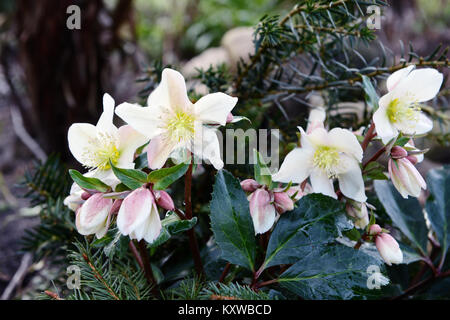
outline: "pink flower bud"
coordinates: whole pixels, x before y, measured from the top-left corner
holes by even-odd
[[[374,224],[370,226],[369,230],[369,234],[373,236],[382,233],[382,231],[381,227],[377,224]]]
[[[117,225],[120,232],[124,235],[129,235],[130,239],[135,239],[139,240],[144,239],[151,244],[159,236],[162,227],[154,196],[150,190],[142,187],[130,193],[123,201],[117,217]]]
[[[408,154],[406,150],[399,146],[394,146],[391,150],[391,157],[394,159],[400,159],[406,157]]]
[[[275,206],[279,214],[286,212],[286,211],[290,211],[294,209],[294,203],[293,201],[286,192],[274,192],[274,198]]]
[[[170,195],[165,191],[161,190],[162,191],[154,191],[154,196],[155,194],[156,201],[159,207],[164,208],[162,209],[173,211],[175,207],[174,204],[174,203]]]
[[[386,233],[380,233],[376,238],[375,243],[378,251],[385,262],[387,264],[390,266],[392,264],[399,264],[403,262],[403,255],[398,243],[393,237]]]
[[[346,205],[346,211],[349,216],[353,218],[354,223],[355,227],[362,229],[366,227],[368,225],[369,221],[369,217],[366,203],[357,202],[357,201],[348,200],[347,204]]]
[[[231,123],[233,121],[234,117],[232,113],[230,113],[232,112],[228,113],[226,120],[226,123]]]
[[[413,155],[409,155],[405,158],[411,162],[411,164],[415,165],[416,164],[419,162],[417,156]]]
[[[87,192],[83,192],[81,195],[81,199],[83,200],[87,200],[88,199],[91,197],[91,194]]]
[[[80,234],[85,235],[96,234],[97,238],[102,238],[106,233],[108,229],[109,225],[110,215],[110,211],[113,205],[113,199],[104,198],[102,193],[96,193],[89,198],[77,211],[76,221],[76,225],[77,229]]]
[[[245,179],[240,183],[243,190],[247,192],[253,192],[260,187],[260,184],[256,181],[253,179]]]
[[[424,180],[420,174],[414,166],[407,158],[402,158],[397,160],[389,159],[388,166],[388,170],[392,181],[396,189],[399,191],[403,198],[410,196],[419,197],[421,189],[426,189],[426,184]]]
[[[267,232],[273,225],[275,221],[276,215],[275,207],[271,203],[271,197],[268,191],[264,189],[258,189],[248,196],[250,202],[249,207],[252,218],[255,231],[255,234],[261,234]]]

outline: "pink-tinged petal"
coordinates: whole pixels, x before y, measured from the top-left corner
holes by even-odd
[[[158,135],[162,132],[161,125],[161,118],[164,114],[160,107],[156,106],[148,107],[143,107],[139,105],[127,103],[126,102],[121,104],[116,108],[115,113],[123,120],[136,130],[147,137],[147,139],[151,139]]]
[[[79,227],[78,230],[80,234],[87,235],[95,233],[104,228],[106,221],[113,203],[112,199],[103,198],[103,194],[99,193],[96,193],[89,198],[82,206],[79,210],[77,217],[78,221],[77,223]]]
[[[420,69],[416,69],[410,72],[406,78],[402,81],[398,85],[393,92],[396,96],[404,101],[419,102],[424,102],[433,99],[438,93],[443,81],[443,74],[432,68],[424,68]]]
[[[312,162],[313,154],[313,150],[305,148],[296,148],[289,152],[286,156],[278,172],[272,176],[273,180],[276,181],[286,183],[292,182],[297,183],[301,183],[309,176],[312,171],[313,166]]]
[[[155,200],[152,194],[149,189],[143,188],[138,188],[129,194],[123,201],[118,213],[117,220],[117,225],[122,234],[127,235],[139,229],[150,215],[150,211]]]
[[[85,164],[84,159],[86,158],[85,153],[89,147],[92,141],[94,141],[97,137],[97,129],[94,125],[86,123],[75,123],[70,126],[68,132],[68,142],[69,148],[72,154],[76,160],[82,164]]]
[[[395,264],[399,264],[403,262],[403,255],[401,250],[397,242],[393,237],[386,233],[380,233],[376,238],[375,243],[378,250],[385,263],[389,265]]]
[[[361,170],[358,162],[353,158],[345,155],[341,155],[341,161],[346,165],[346,171],[338,175],[339,187],[343,195],[344,195],[348,198],[355,200],[359,202],[364,202],[368,199],[365,194],[364,183]]]
[[[274,192],[274,201],[279,213],[283,213],[287,211],[290,211],[294,209],[294,203],[293,201],[286,192]]]
[[[269,192],[263,189],[258,189],[249,196],[250,205],[249,203],[250,213],[252,217],[255,233],[256,234],[261,234],[267,232],[273,225],[275,221],[276,214],[275,207],[271,203],[271,198]]]
[[[324,123],[326,116],[325,109],[322,107],[316,107],[318,108],[313,108],[310,112],[308,120],[307,130],[307,134],[311,133],[314,129],[319,128],[324,128]]]
[[[286,192],[291,198],[293,197],[294,202],[295,202],[302,198],[304,194],[300,185],[295,185],[297,186],[291,186]]]
[[[137,148],[148,142],[148,138],[132,128],[130,125],[125,125],[120,127],[118,131],[119,141],[119,148],[120,156],[118,160],[117,166],[121,168],[127,167],[131,164],[134,169],[134,155]]]
[[[105,93],[103,97],[103,112],[100,117],[98,121],[96,126],[99,131],[107,133],[111,135],[115,135],[117,132],[117,128],[113,123],[114,110],[115,104],[114,100],[109,94]]]
[[[186,111],[191,108],[192,104],[187,96],[187,92],[185,80],[183,76],[179,72],[172,69],[167,68],[162,71],[161,83],[158,86],[150,95],[147,100],[147,104],[150,108],[155,107],[162,107],[171,110],[176,110],[178,109]]]
[[[419,194],[420,192],[420,188],[426,189],[426,183],[425,181],[417,169],[409,160],[405,159],[402,162],[406,169],[411,182],[412,182],[419,187]]]
[[[323,171],[319,169],[314,169],[316,170],[313,170],[310,176],[311,183],[314,193],[320,193],[334,198],[337,199],[337,196],[334,190],[333,184],[332,180],[328,178],[327,174]]]
[[[159,169],[163,167],[169,157],[171,153],[176,147],[177,143],[168,139],[165,139],[161,136],[157,136],[152,139],[146,148],[147,153],[148,165],[153,170]]]
[[[408,75],[415,67],[415,65],[411,65],[409,66],[401,69],[391,74],[388,78],[386,84],[388,91],[392,91],[401,81],[405,79]]]
[[[403,198],[407,198],[408,197],[408,193],[405,187],[404,186],[407,181],[405,181],[403,176],[401,174],[398,161],[395,161],[391,159],[389,159],[388,166],[388,171],[392,182],[394,186],[399,192],[402,196]]]
[[[362,162],[363,152],[362,148],[355,135],[350,131],[346,129],[339,128],[335,128],[329,131],[328,136],[330,140],[330,145],[334,147],[338,150],[354,157],[358,162]]]
[[[256,181],[253,179],[245,179],[240,183],[243,190],[247,192],[253,192],[260,187],[260,184]]]
[[[227,121],[229,114],[236,104],[239,98],[229,96],[229,95],[219,92],[206,95],[197,101],[194,106],[194,109],[198,119],[207,124],[216,124],[225,125]],[[230,123],[233,119],[231,117]]]
[[[398,131],[395,127],[390,121],[387,115],[387,108],[392,98],[390,94],[387,94],[380,98],[379,103],[379,107],[373,115],[373,119],[375,126],[377,134],[382,140],[383,144],[387,145],[387,143],[398,135]]]
[[[408,154],[406,150],[399,146],[395,146],[391,148],[390,154],[393,159],[398,159],[405,158]]]

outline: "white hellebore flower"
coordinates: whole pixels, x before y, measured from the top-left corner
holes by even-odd
[[[387,80],[387,85],[388,93],[379,99],[379,109],[374,113],[373,118],[375,125],[377,134],[382,140],[385,145],[400,132],[406,135],[416,135],[423,134],[431,130],[433,126],[432,122],[425,114],[420,111],[420,103],[433,99],[439,91],[443,80],[443,75],[436,70],[431,68],[427,68],[415,70],[413,65],[394,72]]]
[[[68,133],[68,137],[69,149],[77,161],[90,170],[89,176],[107,180],[116,179],[116,185],[119,181],[113,175],[109,161],[121,168],[134,168],[134,154],[137,148],[149,140],[128,125],[117,128],[113,123],[113,119],[115,102],[110,95],[106,94],[103,97],[103,112],[98,121],[96,126],[86,123],[75,123],[70,126]]]
[[[184,77],[177,71],[167,68],[162,71],[161,84],[149,95],[146,108],[135,104],[123,103],[117,107],[116,114],[138,131],[151,140],[147,148],[148,162],[151,169],[160,169],[169,157],[187,149],[193,152],[193,154],[201,159],[209,160],[217,170],[223,168],[223,162],[220,157],[220,151],[219,142],[215,130],[204,125],[225,125],[229,114],[236,104],[238,99],[222,93],[214,93],[206,95],[193,104],[188,98]]]
[[[123,201],[119,210],[117,218],[117,224],[118,228],[123,235],[129,235],[130,239],[136,239],[139,241],[143,239],[150,243],[154,242],[158,237],[161,231],[162,226],[157,207],[155,198],[151,191],[148,189],[141,187],[130,193]]]
[[[287,155],[278,172],[273,175],[273,180],[286,183],[292,182],[300,184],[309,177],[314,192],[337,198],[336,194],[333,187],[333,178],[339,179],[339,187],[342,193],[348,198],[361,202],[365,202],[366,198],[361,170],[359,165],[363,156],[363,152],[361,147],[354,134],[348,130],[340,128],[335,128],[328,132],[323,128],[318,127],[307,135],[300,126],[301,136],[301,147],[293,150]]]

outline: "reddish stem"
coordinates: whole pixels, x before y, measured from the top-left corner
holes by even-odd
[[[230,269],[231,265],[230,263],[227,263],[220,277],[219,282],[220,283],[222,283],[227,275]]]
[[[204,272],[197,240],[195,234],[194,228],[192,228],[187,231],[187,234],[189,239],[189,243],[190,249],[192,253],[195,268],[198,276],[203,276]],[[187,171],[185,179],[185,215],[186,219],[192,219],[192,208],[191,195],[192,177],[193,161],[194,157],[191,154],[191,162]]]
[[[375,125],[372,120],[371,123],[363,141],[361,145],[361,146],[364,152],[368,146],[368,145],[373,138],[374,137],[376,136],[376,133],[374,133],[375,127]]]
[[[146,244],[144,240],[142,240],[138,242],[139,249],[143,264],[144,268],[144,272],[147,280],[152,287],[151,291],[155,297],[159,297],[159,292],[157,288],[157,283],[154,277],[147,249]]]
[[[377,160],[386,150],[386,146],[384,146],[375,153],[363,166],[363,171],[366,168],[369,163]]]

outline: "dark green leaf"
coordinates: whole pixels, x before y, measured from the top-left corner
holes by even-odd
[[[134,160],[136,170],[137,169],[141,169],[149,167],[148,166],[148,164],[147,153],[145,152],[141,154]]]
[[[450,165],[447,165],[441,168],[430,170],[427,177],[427,184],[431,194],[426,203],[426,208],[429,220],[434,231],[435,231],[444,255],[446,254],[450,246]]]
[[[182,220],[178,217],[176,213],[170,212],[166,216],[161,222],[162,226],[161,232],[157,239],[149,247],[156,247],[164,243],[169,240],[171,236],[185,231],[190,229],[194,227],[198,219],[195,217],[189,220]]]
[[[391,183],[387,181],[374,181],[375,190],[388,215],[394,223],[413,244],[424,254],[426,253],[427,239],[427,235],[428,231],[426,226],[422,208],[416,198],[412,198],[404,199]]]
[[[148,175],[148,182],[154,183],[153,188],[157,190],[163,190],[165,189],[185,174],[189,167],[189,164],[181,163],[177,165],[169,168],[165,168],[153,171]]]
[[[282,214],[275,227],[270,238],[265,259],[263,266],[265,268],[275,265],[295,263],[299,258],[313,247],[333,241],[340,235],[340,229],[349,229],[353,226],[344,223],[348,220],[344,216],[344,211],[343,204],[333,198],[319,194],[312,194],[304,197],[299,200],[298,205],[293,211]]]
[[[128,187],[133,190],[142,187],[143,184],[147,183],[147,174],[139,170],[131,169],[124,169],[115,167],[110,161],[110,163],[111,167],[114,173],[119,180]]]
[[[386,284],[387,280],[382,274],[383,265],[382,261],[363,252],[341,244],[320,247],[310,250],[298,259],[299,260],[281,275],[279,279],[279,284],[283,287],[305,299],[342,299],[363,298],[376,295],[381,294],[381,290],[374,288],[370,290],[367,284],[375,284],[375,281],[379,281]],[[380,271],[374,275],[373,271]]]
[[[249,210],[249,204],[245,194],[241,187],[239,182],[233,175],[226,171],[222,170],[217,173],[212,195],[212,199],[210,204],[211,214],[211,224],[215,239],[222,252],[222,258],[232,263],[254,270],[255,257],[256,253],[256,241],[253,223]]]
[[[110,190],[111,188],[100,180],[96,178],[91,178],[83,176],[81,173],[76,170],[70,168],[69,173],[75,183],[77,183],[81,188],[89,190],[96,190],[102,192],[106,192]]]

